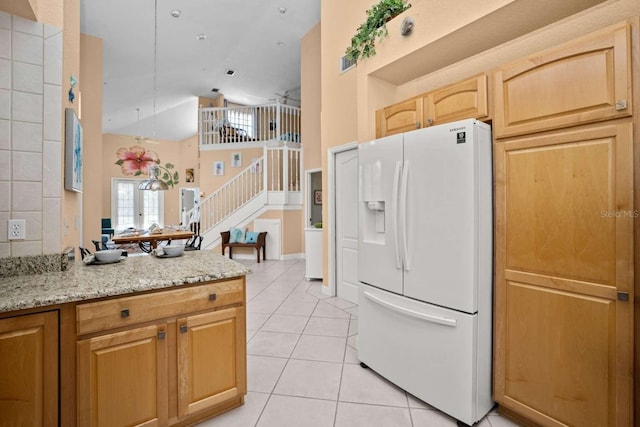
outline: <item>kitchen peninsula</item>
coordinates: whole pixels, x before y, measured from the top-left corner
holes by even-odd
[[[194,251],[175,258],[148,256],[128,257],[117,263],[105,265],[85,265],[78,262],[63,271],[0,278],[0,382],[10,385],[1,391],[0,423],[53,426],[60,425],[95,426],[142,425],[189,425],[242,404],[246,393],[245,275],[251,272],[247,267],[209,251]]]

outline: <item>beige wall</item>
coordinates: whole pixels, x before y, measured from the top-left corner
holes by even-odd
[[[250,165],[251,161],[255,158],[259,158],[263,156],[263,148],[248,148],[246,149],[212,150],[200,152],[200,175],[198,180],[201,191],[205,193],[205,197],[232,179]],[[221,160],[224,164],[224,176],[214,176],[213,171],[214,163]],[[238,152],[242,154],[242,165],[239,167],[231,167],[231,155]]]
[[[102,184],[103,178],[102,174],[104,161],[102,147],[102,108],[103,74],[102,70],[103,44],[101,39],[82,34],[80,41],[81,73],[83,77],[82,106],[82,119],[84,143],[83,147],[84,167],[86,171],[83,178],[84,190],[82,196],[83,237],[83,247],[92,248],[91,240],[100,240],[101,230],[101,220],[103,211]]]

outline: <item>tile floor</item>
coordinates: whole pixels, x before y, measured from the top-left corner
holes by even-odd
[[[269,261],[258,264],[247,260],[239,260],[253,269],[254,273],[247,277],[247,348],[248,392],[244,405],[199,425],[201,427],[317,427],[397,426],[402,427],[441,427],[456,426],[455,420],[422,402],[385,380],[370,370],[361,368],[357,359],[356,340],[358,325],[357,306],[339,298],[328,297],[321,292],[321,281],[306,282],[304,261]],[[492,411],[487,417],[477,424],[478,427],[509,427],[517,425]]]

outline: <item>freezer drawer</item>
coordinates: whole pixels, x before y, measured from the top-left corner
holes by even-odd
[[[372,369],[395,384],[422,400],[469,425],[481,419],[492,407],[491,394],[491,369],[490,358],[478,357],[478,316],[459,312],[417,301],[362,284],[360,284],[359,315],[358,358]],[[483,367],[478,363],[483,359]]]

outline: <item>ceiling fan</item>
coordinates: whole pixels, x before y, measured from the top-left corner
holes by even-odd
[[[300,99],[295,98],[291,96],[290,97],[289,91],[284,91],[284,93],[282,94],[276,92],[275,95],[279,98],[275,98],[272,100],[277,101],[279,101],[286,105],[288,104],[288,101],[292,101],[296,103],[300,103]]]
[[[141,136],[140,131],[139,133],[140,113],[140,108],[136,108],[137,112],[137,132],[136,130],[137,135],[133,137],[137,142],[142,144],[144,143],[155,144],[159,144],[159,142],[155,141],[152,139],[147,137]]]

